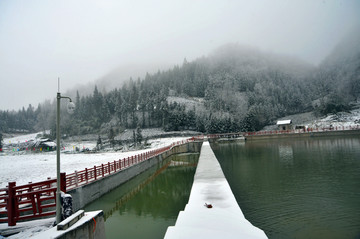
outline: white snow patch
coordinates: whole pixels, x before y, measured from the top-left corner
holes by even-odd
[[[318,128],[339,127],[345,127],[357,125],[360,125],[360,109],[354,109],[356,110],[352,110],[350,113],[344,112],[340,112],[336,114],[332,114],[317,120],[307,123],[308,127],[313,128]]]
[[[279,120],[278,122],[277,120],[277,125],[288,125],[292,123],[292,121],[290,120]]]
[[[34,140],[39,136],[43,135],[43,132],[39,132],[35,133],[29,134],[5,138],[3,140],[4,145],[11,145],[23,143],[33,140]]]
[[[33,220],[25,222],[18,222],[16,226],[9,227],[6,222],[1,224],[0,225],[0,231],[6,232],[5,236],[6,235],[12,234],[11,236],[6,237],[6,238],[13,239],[17,239],[28,238],[33,236],[39,233],[39,232],[47,230],[52,227],[53,223],[55,222],[55,218],[46,218],[48,219],[43,219]],[[18,233],[16,234],[12,233]]]
[[[185,107],[187,111],[195,109],[197,112],[200,111],[205,111],[204,100],[203,98],[198,98],[194,97],[190,98],[186,98],[173,96],[170,96],[166,98],[168,103],[173,103],[175,102],[181,105],[185,105]]]
[[[56,152],[45,152],[41,153],[31,153],[20,155],[16,154],[0,155],[0,188],[5,188],[8,184],[8,182],[16,182],[16,185],[23,185],[32,182],[37,182],[46,180],[49,177],[56,178]],[[147,149],[124,152],[110,152],[87,154],[67,154],[61,153],[61,172],[65,172],[68,174],[105,163],[110,162],[132,156],[155,149],[161,148],[169,145],[175,142],[185,140],[189,137],[176,137],[172,138],[166,138],[150,140],[151,148]]]

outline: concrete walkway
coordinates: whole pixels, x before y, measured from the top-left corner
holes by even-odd
[[[186,205],[185,210],[180,212],[175,225],[168,228],[165,237],[166,239],[185,238],[247,238],[267,238],[264,232],[260,229],[254,226],[246,220],[234,196],[218,162],[208,142],[204,142],[202,146],[199,161],[195,175],[188,204]],[[205,204],[212,205],[207,207]]]

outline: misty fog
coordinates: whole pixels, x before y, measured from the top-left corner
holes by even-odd
[[[61,78],[61,91],[75,90],[90,83],[102,85],[99,89],[111,90],[118,83],[112,83],[145,76],[146,72],[152,73],[182,64],[184,58],[190,61],[210,54],[220,46],[230,43],[250,46],[266,52],[296,57],[313,65],[319,65],[348,31],[359,21],[360,3],[354,0],[350,1],[230,1],[144,1],[60,1],[62,2],[5,0],[0,2],[0,110],[18,109],[29,104],[35,106],[46,99],[53,99],[57,91],[57,78]]]

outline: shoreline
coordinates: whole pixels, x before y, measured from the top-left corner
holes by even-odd
[[[331,137],[340,136],[355,135],[359,135],[360,137],[360,129],[356,129],[352,130],[347,130],[327,131],[308,132],[304,132],[277,134],[268,134],[250,135],[245,135],[246,141],[266,140],[269,139],[275,139],[296,138],[300,138],[321,137]]]

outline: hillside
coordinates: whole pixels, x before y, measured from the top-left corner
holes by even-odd
[[[111,73],[111,84],[119,87],[102,93],[96,85],[90,95],[78,91],[73,99],[77,105],[74,115],[68,115],[64,103],[61,124],[62,130],[66,135],[103,134],[112,131],[119,134],[129,128],[162,128],[167,131],[192,130],[206,133],[259,130],[265,126],[273,123],[275,119],[290,115],[313,111],[320,115],[351,109],[350,103],[358,98],[360,93],[360,70],[359,31],[354,31],[341,42],[318,68],[292,57],[263,52],[258,49],[234,44],[228,44],[217,49],[208,56],[189,62],[185,59],[182,65],[152,74],[146,74],[144,78],[125,82],[120,77],[116,85],[116,73]],[[2,132],[17,131],[29,131],[49,129],[55,129],[55,103],[47,101],[35,108],[30,106],[17,112],[0,111],[0,127]]]
[[[326,114],[341,111],[346,111],[350,110],[349,104],[359,98],[360,94],[360,26],[348,34],[343,39],[334,49],[324,61],[320,64],[312,78],[314,88],[313,93],[318,100],[319,100],[317,110],[322,114]]]

